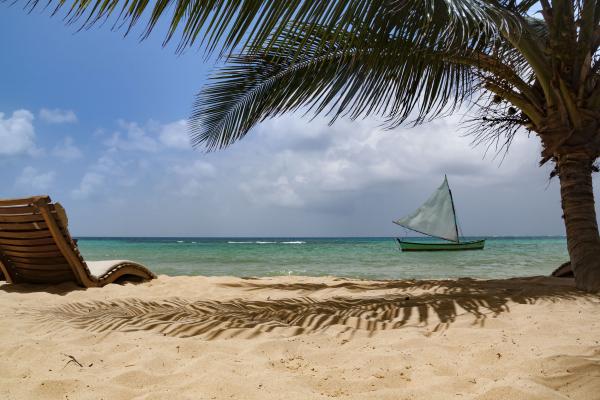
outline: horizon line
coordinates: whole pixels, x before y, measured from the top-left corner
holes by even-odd
[[[148,236],[122,235],[114,236],[92,235],[72,235],[76,238],[146,238],[150,239],[171,238],[222,239],[241,238],[312,238],[317,239],[321,238],[325,239],[330,238],[394,238],[398,237],[417,238],[428,238],[425,236],[397,236],[393,235],[377,236],[362,235],[318,236],[288,235],[262,235],[218,236],[204,236],[200,235],[196,236],[192,235],[176,236]],[[533,234],[529,235],[477,235],[461,236],[467,238],[524,238],[543,237],[566,238],[566,235],[554,235]]]

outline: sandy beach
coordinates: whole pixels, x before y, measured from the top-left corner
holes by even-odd
[[[0,284],[1,311],[0,340],[0,398],[7,399],[318,399],[337,398],[358,399],[596,399],[600,392],[600,297],[575,291],[572,280],[540,277],[482,281],[467,279],[440,281],[367,281],[336,278],[283,277],[252,279],[228,277],[163,277],[144,284],[111,284],[103,288],[82,289],[70,284],[50,286]]]

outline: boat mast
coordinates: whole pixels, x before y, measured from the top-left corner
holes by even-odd
[[[452,192],[449,186],[448,179],[447,181],[447,177],[445,174],[445,179],[448,189],[450,196],[450,200],[451,202],[454,219],[455,229],[456,231],[457,243],[460,243],[460,239],[458,229],[457,219],[456,214],[455,207],[453,199]]]

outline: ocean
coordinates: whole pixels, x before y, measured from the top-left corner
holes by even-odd
[[[499,237],[487,238],[485,250],[479,251],[435,252],[401,252],[394,238],[345,238],[145,238],[109,238],[83,237],[79,239],[79,249],[87,260],[118,259],[128,259],[142,263],[158,274],[254,277],[288,275],[323,276],[328,275],[357,278],[382,279],[437,279],[463,277],[484,278],[500,278],[539,275],[547,275],[568,259],[565,237]],[[465,238],[471,240],[479,238]]]

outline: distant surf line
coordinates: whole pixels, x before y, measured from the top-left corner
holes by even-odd
[[[226,243],[231,244],[304,244],[307,242],[303,241],[284,241],[280,242],[274,241],[229,241]]]
[[[257,240],[259,241],[227,241],[228,244],[306,244],[306,241],[299,241],[301,240],[295,241],[263,241]],[[179,244],[198,244],[198,242],[194,241],[176,240],[175,242]]]

